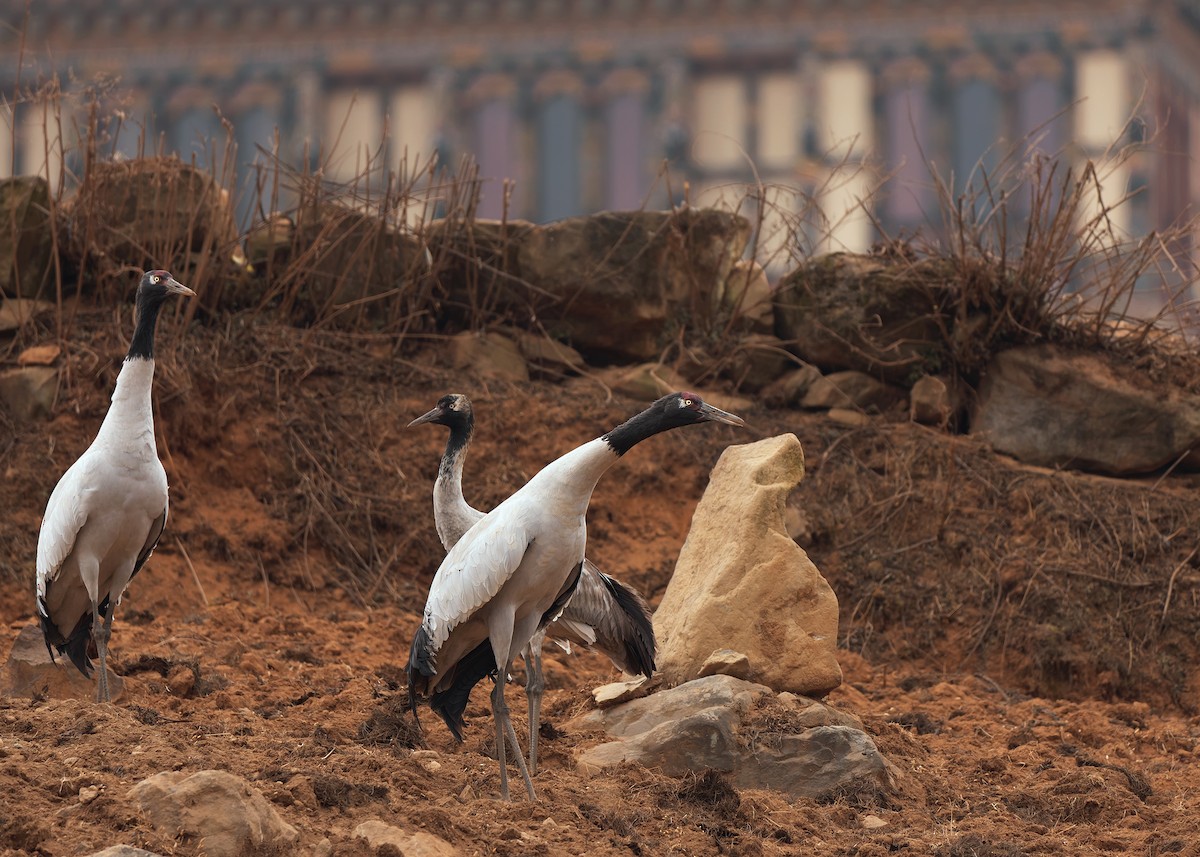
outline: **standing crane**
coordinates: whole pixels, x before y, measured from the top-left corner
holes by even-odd
[[[39,532],[36,578],[36,606],[47,647],[53,659],[53,648],[66,655],[86,678],[92,676],[91,643],[99,657],[98,700],[108,702],[107,654],[114,609],[129,583],[149,558],[163,531],[168,513],[168,487],[165,471],[157,456],[153,421],[152,398],[155,328],[160,309],[170,296],[196,294],[162,269],[145,272],[136,291],[136,326],[112,396],[110,408],[93,443],[61,477],[49,499]]]
[[[522,653],[527,668],[526,691],[529,708],[529,768],[531,776],[536,775],[540,714],[544,685],[541,654],[546,635],[565,643],[568,651],[571,644],[596,648],[626,673],[652,676],[654,670],[655,642],[652,621],[644,598],[601,570],[585,557],[577,588],[558,617],[535,633]],[[444,547],[449,551],[468,529],[486,515],[466,502],[462,486],[463,465],[474,431],[473,407],[468,397],[461,394],[448,394],[439,399],[435,407],[410,423],[409,427],[424,424],[441,424],[450,430],[434,487],[434,508],[435,526]],[[458,729],[451,720],[450,729]]]
[[[425,696],[448,724],[460,726],[471,689],[483,678],[494,673],[497,678],[491,697],[502,798],[509,799],[505,739],[511,744],[530,799],[537,799],[505,702],[506,677],[512,661],[536,633],[560,613],[579,584],[586,542],[586,511],[595,486],[605,471],[637,443],[666,430],[710,420],[743,426],[743,419],[707,404],[693,393],[673,393],[660,399],[618,427],[552,461],[463,535],[443,560],[432,582],[420,625],[413,640],[407,670],[410,705],[416,713],[418,697]]]

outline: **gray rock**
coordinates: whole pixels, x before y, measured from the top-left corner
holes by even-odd
[[[687,389],[688,383],[685,378],[669,366],[654,361],[631,366],[614,366],[600,371],[595,375],[615,393],[627,396],[638,401],[651,402],[673,391]]]
[[[862,731],[844,726],[819,726],[797,734],[771,736],[761,740],[740,763],[735,775],[735,783],[742,788],[770,788],[799,797],[815,798],[853,781],[863,779],[875,780],[882,788],[893,788],[894,782],[891,771],[872,739]]]
[[[752,391],[762,390],[785,374],[796,360],[787,353],[784,343],[772,335],[760,333],[749,333],[742,337],[732,359],[728,373],[740,388]]]
[[[741,679],[748,679],[751,671],[749,658],[746,654],[726,648],[714,651],[700,668],[698,675],[704,677],[721,674]]]
[[[127,845],[115,845],[93,853],[88,857],[162,857],[162,855],[139,848]]]
[[[270,803],[244,780],[226,771],[207,770],[189,774],[179,771],[161,772],[133,786],[128,795],[159,832],[168,837],[185,837],[198,843],[200,851],[208,857],[234,857],[266,847],[282,847],[299,839],[296,829],[282,820]]]
[[[403,227],[364,210],[324,200],[314,205],[300,206],[294,225],[285,217],[278,215],[256,235],[247,237],[251,253],[261,258],[265,252],[274,264],[286,265],[302,256],[304,276],[289,284],[289,307],[304,319],[324,318],[336,326],[383,325],[412,310],[411,297],[418,293],[421,279],[429,272],[431,261],[427,247]],[[254,281],[246,278],[230,294],[240,306],[255,297]],[[223,205],[204,213],[224,224]]]
[[[851,408],[884,411],[893,406],[903,399],[904,393],[898,389],[883,383],[865,373],[848,370],[829,374],[813,381],[800,401],[801,407],[815,409]]]
[[[90,164],[75,194],[67,198],[59,210],[66,222],[66,250],[76,258],[91,258],[90,272],[97,277],[101,290],[109,283],[122,294],[128,286],[130,266],[146,269],[164,267],[180,273],[191,267],[190,253],[210,253],[215,248],[231,248],[237,244],[238,230],[229,195],[209,172],[173,156],[148,156],[118,161],[96,160]],[[366,262],[344,274],[349,278],[362,277]],[[310,267],[306,282],[315,281]],[[199,284],[189,276],[189,285],[197,288]],[[207,298],[202,290],[199,300]]]
[[[536,227],[523,237],[516,252],[520,279],[534,288],[523,290],[518,303],[527,304],[539,294],[555,298],[537,311],[552,332],[560,332],[585,353],[593,352],[616,359],[647,360],[660,354],[666,334],[682,309],[713,304],[713,291],[725,282],[735,261],[741,258],[752,231],[748,220],[732,213],[710,209],[685,208],[675,211],[602,212]]]
[[[883,257],[836,253],[813,258],[781,280],[775,294],[775,331],[800,358],[827,371],[850,369],[869,373],[901,386],[914,376],[951,363],[947,345],[947,332],[953,325],[952,301],[959,273],[952,262],[942,259],[894,260]]]
[[[770,688],[726,675],[714,675],[687,682],[671,689],[663,690],[646,697],[604,709],[588,712],[572,722],[576,728],[602,728],[612,737],[631,737],[702,711],[714,708],[727,709],[739,715],[749,710],[757,700],[771,693]]]
[[[1200,398],[1154,384],[1142,374],[1099,352],[1074,352],[1050,344],[1014,348],[995,355],[981,383],[977,405],[971,421],[971,433],[987,440],[994,449],[1030,464],[1049,467],[1068,467],[1114,475],[1128,475],[1152,472],[1171,463],[1200,444]]]
[[[398,851],[404,857],[456,857],[461,853],[455,846],[441,838],[423,831],[411,833],[378,820],[369,820],[358,825],[353,832],[353,837],[365,840],[370,847],[377,850],[385,846],[390,846]]]
[[[916,381],[910,391],[910,416],[913,421],[928,425],[945,426],[960,407],[959,398],[954,387],[948,379],[938,376],[924,375]]]
[[[8,698],[89,699],[96,696],[96,678],[85,678],[67,659],[60,657],[57,662],[52,661],[39,626],[30,624],[23,627],[14,642],[8,658],[0,670],[0,696]],[[123,679],[109,669],[109,687],[114,700],[119,699],[123,691]]]
[[[651,360],[659,354],[682,310],[712,309],[735,261],[741,258],[752,230],[748,220],[733,213],[686,207],[676,211],[605,212],[536,226],[522,221],[499,222],[447,220],[433,222],[425,232],[442,282],[449,286],[451,303],[476,308],[485,294],[495,313],[511,312],[522,317],[537,316],[552,336],[571,342],[582,353],[625,362]]]
[[[777,700],[791,710],[792,714],[791,722],[797,726],[807,728],[822,726],[844,726],[859,730],[863,729],[863,722],[853,714],[839,710],[816,700],[788,692],[783,692],[777,695]]]
[[[0,302],[0,333],[16,330],[35,317],[55,310],[55,306],[52,302],[25,298],[8,298]]]
[[[53,252],[52,227],[49,214],[49,186],[45,178],[38,176],[22,176],[0,180],[0,293],[14,297],[33,298],[53,294]]]
[[[762,266],[754,260],[737,259],[732,266],[723,286],[721,297],[722,303],[726,310],[739,318],[745,327],[756,333],[771,333],[773,329],[773,291],[766,273]]]
[[[30,422],[50,415],[58,389],[58,373],[56,368],[44,366],[26,366],[0,372],[0,402],[17,422]]]
[[[820,371],[815,367],[808,364],[797,369],[791,370],[768,385],[761,391],[761,398],[767,404],[773,407],[790,407],[798,405],[813,384],[822,377]]]
[[[733,771],[738,758],[739,748],[733,732],[737,717],[731,708],[716,706],[661,723],[626,739],[611,742],[586,749],[577,758],[578,767],[586,771],[595,771],[623,762],[635,762],[644,766],[657,768],[671,776],[706,769]]]
[[[515,382],[524,382],[530,379],[529,369],[516,343],[511,339],[499,333],[493,332],[477,333],[465,331],[450,338],[451,361],[455,369],[467,369],[483,377]]]
[[[521,354],[528,362],[532,368],[536,368],[540,374],[547,375],[578,374],[585,366],[585,362],[578,351],[566,344],[541,335],[519,330],[508,331],[515,340]]]
[[[628,762],[656,768],[672,775],[709,768],[732,773],[735,784],[744,788],[772,788],[794,796],[815,797],[864,778],[871,780],[887,791],[895,787],[894,771],[855,717],[808,698],[786,693],[774,697],[768,688],[725,676],[712,676],[577,718],[569,727],[602,726],[613,740],[581,751],[576,758],[579,769],[590,772]],[[755,723],[760,707],[766,713]],[[753,729],[742,728],[748,721]]]

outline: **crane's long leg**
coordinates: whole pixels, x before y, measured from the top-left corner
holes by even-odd
[[[540,629],[531,639],[524,652],[526,665],[526,691],[528,706],[529,746],[529,771],[532,776],[537,774],[538,743],[540,722],[540,712],[544,690],[544,680],[542,658],[542,648],[546,633]]]
[[[506,740],[511,741],[514,749],[514,755],[521,773],[530,799],[537,800],[525,760],[511,722],[504,694],[506,682],[503,677],[507,675],[508,668],[512,664],[506,664],[500,675],[492,694],[492,705],[496,728],[496,740],[497,758],[500,766],[501,796],[505,801],[510,799],[507,779]]]
[[[111,605],[107,616],[101,618],[98,605],[93,601],[93,622],[92,631],[97,647],[99,662],[98,691],[98,701],[103,702],[111,702],[111,697],[108,683],[107,660],[107,652],[111,631],[111,622],[114,611]]]

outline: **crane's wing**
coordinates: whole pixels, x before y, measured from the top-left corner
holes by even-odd
[[[152,523],[145,543],[138,556],[131,574],[130,579],[136,576],[153,552],[164,530],[169,511],[169,500],[164,505],[163,511]]]
[[[431,585],[424,612],[422,626],[426,630],[435,651],[444,643],[452,630],[493,597],[518,568],[531,541],[523,520],[510,516],[489,518],[473,527],[459,540],[444,559]]]
[[[453,547],[442,562],[431,585],[421,624],[412,643],[408,668],[410,706],[415,710],[417,696],[428,688],[430,678],[438,674],[437,654],[454,629],[494,596],[520,565],[532,540],[520,516],[499,516],[491,515],[472,527]]]
[[[39,534],[36,566],[36,594],[39,613],[46,616],[44,602],[48,586],[56,579],[62,565],[73,549],[78,535],[87,520],[87,506],[86,499],[89,493],[84,487],[91,464],[86,458],[81,458],[72,465],[58,482],[47,504]]]
[[[639,594],[599,570],[593,563],[585,559],[577,588],[558,621],[549,626],[546,633],[553,638],[564,637],[574,642],[592,646],[604,654],[625,672],[651,676],[655,667],[656,641],[648,607]]]

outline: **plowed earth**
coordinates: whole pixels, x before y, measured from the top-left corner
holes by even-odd
[[[1022,468],[969,439],[953,438],[884,414],[865,428],[846,428],[821,415],[748,408],[748,430],[702,425],[655,438],[636,448],[603,478],[589,513],[589,555],[605,570],[659,601],[711,467],[725,446],[792,430],[805,446],[810,474],[790,499],[799,539],[840,596],[843,684],[826,701],[859,716],[899,773],[896,793],[856,788],[812,800],[729,786],[717,776],[672,777],[631,765],[588,777],[575,770],[572,754],[602,738],[566,725],[617,672],[597,655],[546,648],[547,694],[538,801],[499,802],[486,686],[476,690],[462,747],[427,712],[422,719],[429,754],[412,754],[401,669],[440,553],[429,494],[444,438],[441,428],[402,429],[447,391],[468,392],[476,402],[478,426],[465,474],[469,499],[488,509],[549,460],[641,409],[588,378],[513,386],[449,371],[435,342],[418,351],[385,338],[304,332],[240,317],[185,332],[163,319],[156,395],[160,451],[172,484],[172,515],[158,550],[117,611],[111,651],[126,692],[110,706],[83,699],[0,699],[0,854],[73,855],[124,842],[164,854],[196,854],[198,843],[154,831],[126,792],[160,770],[225,769],[250,781],[301,834],[296,853],[369,854],[351,831],[368,818],[437,834],[467,854],[1015,855],[1199,854],[1200,794],[1195,543],[1199,492],[1186,475],[1128,483]],[[83,311],[64,347],[62,387],[52,419],[24,427],[0,422],[0,614],[7,642],[32,620],[32,583],[38,523],[52,484],[95,435],[119,366],[130,319]],[[524,723],[523,693],[509,691],[519,734]],[[26,331],[12,349],[48,339],[45,329]]]

